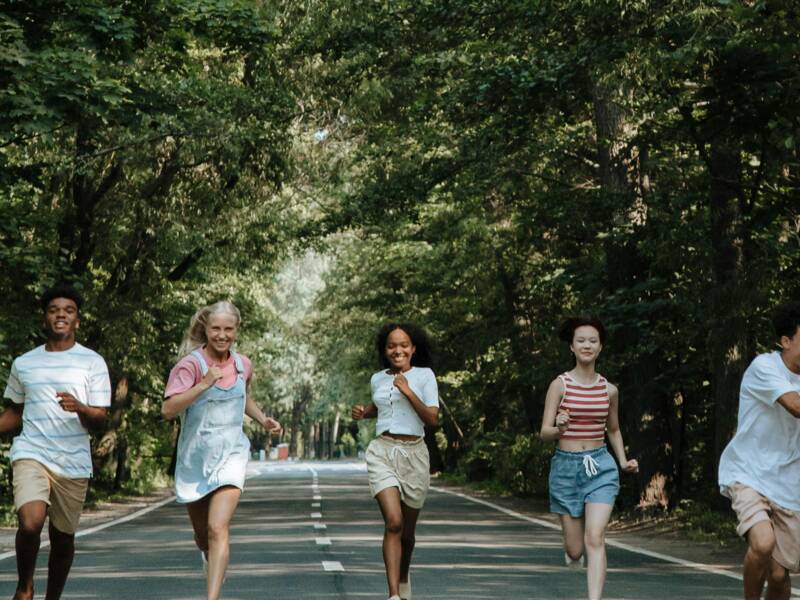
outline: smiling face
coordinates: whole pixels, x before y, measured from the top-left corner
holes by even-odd
[[[597,329],[590,325],[585,325],[576,328],[573,335],[573,340],[570,348],[575,355],[577,361],[582,364],[588,364],[597,360],[602,349],[602,345],[600,341],[600,335]]]
[[[229,351],[236,338],[238,330],[238,319],[233,315],[226,313],[212,313],[208,318],[205,332],[207,340],[207,348],[219,355],[226,355]]]
[[[49,340],[56,341],[66,341],[75,338],[75,332],[79,328],[80,320],[78,308],[77,304],[71,299],[58,297],[51,300],[47,306],[44,317],[44,329]]]
[[[411,359],[416,349],[411,339],[407,333],[401,329],[397,328],[390,332],[386,342],[385,351],[385,355],[392,370],[397,371],[405,371],[411,368]]]

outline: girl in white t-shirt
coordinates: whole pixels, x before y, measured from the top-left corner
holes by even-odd
[[[181,431],[178,444],[175,480],[177,501],[186,504],[204,569],[207,574],[207,600],[215,600],[219,598],[229,559],[229,525],[243,489],[250,445],[242,429],[245,414],[260,423],[267,432],[281,432],[280,424],[262,412],[250,395],[251,365],[248,358],[231,350],[238,332],[240,317],[238,309],[230,302],[219,302],[196,312],[179,351],[181,358],[170,374],[162,407],[162,415],[168,419],[181,417]]]
[[[415,541],[416,524],[428,490],[430,480],[428,451],[424,441],[424,427],[438,424],[438,391],[435,377],[431,368],[430,346],[425,332],[413,325],[404,323],[391,323],[380,329],[376,342],[379,361],[383,368],[371,377],[372,402],[368,406],[357,405],[352,408],[352,417],[357,420],[365,418],[377,417],[377,437],[368,446],[366,457],[371,492],[378,502],[385,523],[383,550],[390,600],[411,600],[409,569]]]

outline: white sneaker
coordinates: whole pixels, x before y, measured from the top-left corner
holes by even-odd
[[[406,582],[399,582],[399,596],[401,600],[412,600],[411,587],[411,577],[409,572],[408,581]]]
[[[567,567],[574,569],[582,569],[585,565],[585,556],[583,555],[577,559],[573,559],[565,552],[564,556],[565,558],[565,563]]]
[[[395,596],[391,596],[388,600],[403,600],[397,595],[393,595]]]

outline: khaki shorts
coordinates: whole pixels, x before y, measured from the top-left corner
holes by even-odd
[[[402,502],[413,509],[421,509],[425,502],[430,482],[429,454],[423,438],[413,441],[396,440],[387,436],[376,437],[369,445],[366,454],[366,460],[371,493],[373,497],[389,487],[398,487]]]
[[[19,511],[22,506],[33,501],[43,501],[49,505],[50,522],[58,531],[73,535],[77,529],[88,487],[88,478],[73,479],[56,474],[37,461],[30,459],[21,459],[13,462],[13,481],[15,510]]]
[[[797,571],[800,566],[800,514],[782,507],[776,504],[755,490],[743,484],[736,482],[728,487],[733,509],[736,513],[739,521],[737,528],[737,533],[744,537],[753,526],[762,521],[770,521],[772,525],[776,542],[772,557],[782,566],[792,571]]]

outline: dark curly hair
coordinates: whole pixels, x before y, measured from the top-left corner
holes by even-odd
[[[46,312],[50,303],[57,298],[65,298],[74,301],[80,313],[83,302],[83,298],[76,288],[67,284],[59,284],[44,291],[39,301],[42,311]]]
[[[411,359],[412,366],[432,368],[432,355],[431,344],[428,335],[422,328],[410,323],[386,323],[379,331],[376,337],[375,347],[378,355],[379,363],[383,368],[388,368],[391,366],[386,356],[386,344],[389,336],[392,331],[399,329],[406,333],[415,347],[415,351]]]
[[[606,332],[604,325],[597,317],[582,315],[568,318],[563,322],[559,329],[558,334],[560,339],[570,345],[572,344],[574,337],[574,333],[577,328],[584,326],[590,326],[595,328],[598,332],[601,344],[605,344]]]
[[[776,336],[779,341],[781,337],[785,336],[791,339],[795,334],[800,326],[800,302],[794,301],[781,304],[773,310],[772,322]]]

